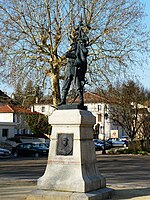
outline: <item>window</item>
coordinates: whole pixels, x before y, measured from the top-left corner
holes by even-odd
[[[8,129],[2,129],[2,137],[8,137]]]
[[[16,116],[16,122],[19,122],[17,123],[21,122],[21,116],[22,115],[18,114]]]
[[[98,111],[101,111],[102,110],[102,106],[100,105],[98,105]]]
[[[24,144],[24,148],[30,149],[31,147],[31,145],[29,144]]]
[[[26,134],[26,129],[22,129],[22,134]]]
[[[22,144],[18,147],[23,148],[25,146]]]
[[[13,122],[15,122],[15,114],[13,112]]]
[[[102,120],[102,114],[98,114],[98,122],[101,122]]]
[[[42,112],[45,112],[45,108],[46,107],[42,106]]]

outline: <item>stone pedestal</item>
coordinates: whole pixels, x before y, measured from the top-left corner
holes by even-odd
[[[49,118],[49,122],[52,126],[52,131],[51,140],[48,159],[47,166],[44,175],[38,179],[37,186],[38,189],[30,195],[27,200],[36,198],[37,199],[44,199],[45,194],[46,195],[45,199],[53,199],[60,200],[64,199],[73,200],[77,199],[88,200],[104,199],[110,196],[111,189],[106,188],[106,183],[105,179],[99,172],[96,166],[96,160],[95,147],[93,141],[93,132],[92,128],[95,123],[95,118],[92,113],[86,110],[72,109],[68,109],[66,110],[56,110]]]

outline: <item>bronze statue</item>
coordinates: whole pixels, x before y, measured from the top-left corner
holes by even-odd
[[[85,76],[87,69],[87,60],[88,48],[87,50],[88,43],[88,39],[84,32],[82,28],[83,25],[81,21],[79,25],[75,30],[74,33],[74,37],[72,38],[73,42],[69,51],[67,51],[65,55],[68,60],[65,72],[65,77],[62,90],[62,100],[59,105],[67,104],[66,103],[66,98],[72,82],[74,79],[74,83],[76,88],[77,95],[79,96],[80,100],[79,106],[80,105],[84,105],[83,93],[83,89],[85,80]]]

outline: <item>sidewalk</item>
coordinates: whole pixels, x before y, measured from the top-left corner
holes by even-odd
[[[27,196],[31,191],[36,189],[36,182],[34,181],[30,181],[10,179],[6,178],[8,179],[0,179],[0,200],[25,200]]]
[[[0,200],[25,200],[27,196],[31,191],[36,189],[36,181],[30,181],[16,180],[2,179],[4,180],[0,180]],[[112,200],[149,200],[150,198],[150,188],[147,188],[134,185],[135,186],[131,186],[127,184],[123,184],[125,185],[109,185],[107,186],[115,190],[114,193],[114,194],[111,199]]]
[[[114,194],[111,199],[114,200],[130,200],[128,199],[133,200],[150,200],[150,188],[144,188],[137,186],[139,187],[134,186],[128,187],[130,186],[123,185],[117,186],[114,185],[110,186],[110,187],[115,190],[114,193]]]

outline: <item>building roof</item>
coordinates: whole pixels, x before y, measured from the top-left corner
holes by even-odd
[[[105,99],[101,96],[95,93],[91,92],[88,92],[84,93],[84,102],[87,103],[104,103],[105,101]]]
[[[8,105],[3,105],[1,106],[0,107],[0,113],[13,113],[14,112],[12,108]]]
[[[7,105],[4,105],[0,106],[0,113],[20,113],[35,114],[41,114],[37,112],[35,111],[33,112],[32,113],[30,109],[26,109],[22,107],[14,106]]]
[[[10,97],[6,94],[0,90],[0,105],[8,105],[6,104],[13,105],[19,105],[19,103],[14,99]]]
[[[104,95],[100,95],[96,93],[87,91],[83,94],[84,96],[84,103],[108,103],[108,99],[107,101],[106,96],[104,98]],[[47,100],[42,99],[44,100],[40,100],[40,102],[35,104],[36,105],[43,105],[52,104],[52,98],[51,98]],[[79,103],[79,97],[76,98],[75,101],[74,100],[74,98],[67,97],[67,103],[72,103],[74,101],[74,103]]]
[[[84,101],[85,105],[87,103],[104,103],[105,102],[106,104],[106,99],[102,96],[101,96],[96,93],[87,91],[87,93],[86,91],[83,95],[84,97]],[[76,103],[79,103],[79,98],[78,96],[74,102]],[[68,103],[71,103],[73,100],[74,99],[68,99]]]
[[[7,104],[11,102],[12,100],[9,96],[0,90],[0,105]]]

